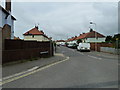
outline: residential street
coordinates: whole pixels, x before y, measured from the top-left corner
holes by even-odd
[[[66,58],[67,59],[63,58],[64,59],[62,62],[56,63],[54,64],[39,70],[37,69],[33,71],[31,70],[29,73],[27,72],[16,77],[15,78],[13,77],[9,79],[4,82],[3,88],[118,88],[118,60],[117,55],[107,54],[105,54],[101,52],[99,53],[98,51],[97,53],[92,51],[90,52],[80,52],[75,49],[71,49],[66,47],[61,46],[57,48],[57,53],[63,53]],[[20,69],[15,67],[14,67],[16,71]],[[32,67],[35,67],[35,64],[33,64]],[[37,66],[39,65],[38,63]]]

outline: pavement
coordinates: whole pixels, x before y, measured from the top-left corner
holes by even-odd
[[[64,54],[58,53],[54,53],[56,54],[52,57],[46,58],[39,58],[38,60],[30,61],[25,62],[21,63],[10,64],[9,66],[9,64],[2,67],[2,77],[6,77],[20,72],[23,72],[34,67],[38,67],[36,66],[42,67],[51,63],[59,61],[64,59],[66,57],[62,55]]]
[[[119,55],[109,53],[103,52],[99,52],[93,51],[89,53],[94,54],[101,57],[109,59],[107,58],[111,59],[115,59],[118,60]]]
[[[119,64],[118,63],[118,59],[115,57],[117,56],[111,57],[111,54],[105,54],[100,52],[97,53],[92,51],[90,52],[80,52],[74,49],[66,48],[68,47],[62,47],[62,46],[57,48],[57,57],[48,58],[50,59],[48,60],[44,60],[41,62],[47,63],[45,62],[54,59],[56,59],[55,60],[59,58],[61,60],[57,60],[57,62],[54,62],[43,67],[39,68],[37,67],[42,63],[38,60],[30,62],[27,62],[27,64],[16,65],[14,66],[8,66],[11,68],[3,67],[4,73],[7,72],[7,75],[3,75],[5,76],[10,75],[14,72],[18,72],[18,73],[18,75],[4,80],[3,81],[1,84],[3,88],[118,88],[118,68]],[[20,74],[19,74],[22,70],[25,70],[27,72]],[[19,71],[19,68],[23,68],[21,69]]]

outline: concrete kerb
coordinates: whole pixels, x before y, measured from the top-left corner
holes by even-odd
[[[94,51],[95,52],[95,56],[96,55],[108,58],[114,59],[118,59],[118,57],[119,55],[111,53],[105,52],[101,52],[103,51],[98,52]]]
[[[55,57],[47,58],[43,58],[39,60],[36,60],[22,63],[14,64],[6,66],[5,66],[2,68],[3,72],[3,77],[4,77],[17,73],[27,70],[30,68],[37,66],[41,67],[54,63],[61,61],[67,58],[67,57],[62,54],[58,53],[57,53],[53,56]],[[8,73],[8,72],[12,70],[12,72]],[[17,69],[18,67],[18,71]]]
[[[2,65],[3,67],[6,66],[17,64],[24,63],[31,61],[40,60],[48,58],[49,58],[51,57],[42,58],[36,57],[38,58],[26,59],[21,60],[10,62],[6,63]],[[59,53],[55,53],[54,56],[52,56],[50,57],[59,56],[64,58],[65,56],[63,54]]]
[[[62,54],[55,54],[56,56],[60,56],[64,57],[64,59],[57,61],[52,62],[41,66],[36,66],[30,69],[22,71],[23,72],[15,73],[4,77],[3,76],[1,80],[3,81],[0,81],[0,86],[6,83],[8,83],[21,78],[28,76],[37,72],[45,69],[55,65],[63,62],[69,60],[69,57],[65,56]]]

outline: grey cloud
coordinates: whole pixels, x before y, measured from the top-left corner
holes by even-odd
[[[40,29],[43,29],[45,33],[49,36],[51,36],[55,39],[64,39],[68,37],[72,37],[73,36],[78,35],[83,32],[88,32],[90,24],[89,23],[91,20],[97,24],[97,31],[106,35],[114,35],[112,34],[117,33],[118,28],[117,27],[117,8],[116,3],[94,3],[83,3],[85,2],[77,3],[58,3],[50,2],[52,3],[46,2],[48,3],[42,3],[39,2],[35,3],[13,3],[13,14],[16,16],[17,20],[15,26],[15,35],[18,36],[22,37],[22,34],[33,27],[34,27],[35,23],[39,23]],[[93,26],[92,26],[93,28],[95,27]]]

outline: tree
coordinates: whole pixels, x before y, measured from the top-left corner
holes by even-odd
[[[116,40],[120,40],[120,34],[115,34],[112,40],[114,43]]]
[[[109,43],[112,42],[113,39],[112,36],[107,36],[105,41]]]
[[[78,44],[82,42],[82,39],[78,39],[77,42]]]
[[[120,48],[120,34],[116,34],[116,36],[115,34],[112,40],[113,44],[114,42],[115,48]]]

